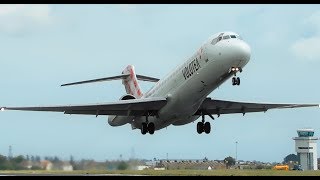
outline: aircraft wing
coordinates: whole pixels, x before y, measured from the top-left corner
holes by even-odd
[[[95,115],[119,115],[130,116],[128,115],[137,116],[142,116],[147,114],[145,113],[154,113],[161,109],[168,101],[164,98],[146,98],[144,99],[136,99],[124,100],[115,102],[107,103],[96,104],[78,105],[54,106],[50,106],[28,107],[1,107],[1,111],[8,110],[36,111],[64,112],[66,114],[72,114]]]
[[[218,114],[216,115],[225,114],[241,113],[243,114],[253,112],[265,112],[270,109],[278,109],[289,108],[310,107],[319,107],[319,104],[280,104],[260,103],[256,103],[238,102],[230,101],[218,100],[214,100],[210,98],[206,98],[199,109],[196,113],[196,115],[201,115],[201,112],[204,112],[204,114]]]

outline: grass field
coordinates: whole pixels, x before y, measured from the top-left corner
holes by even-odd
[[[26,171],[25,170],[21,171],[0,171],[0,174],[5,175],[45,175],[84,175],[97,174],[95,175],[103,174],[107,174],[140,175],[163,176],[320,176],[320,170],[314,171],[291,171],[269,170],[210,170],[212,171],[204,170],[168,170],[160,171],[153,170],[133,171],[129,170],[121,171],[91,170],[85,171],[83,170],[67,172],[68,171],[46,171],[40,170],[34,171],[30,170]]]

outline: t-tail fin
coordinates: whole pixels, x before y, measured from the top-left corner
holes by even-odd
[[[137,98],[141,98],[143,94],[140,87],[138,83],[138,81],[137,77],[135,73],[134,66],[132,65],[128,65],[122,72],[122,74],[126,75],[126,74],[130,75],[125,78],[123,78],[122,83],[124,84],[127,94],[133,95],[133,96]]]

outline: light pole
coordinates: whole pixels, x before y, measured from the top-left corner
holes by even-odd
[[[166,165],[166,170],[168,170],[168,164],[169,166],[168,157],[168,153],[166,153],[166,160],[167,158]]]
[[[237,165],[237,146],[238,142],[236,140],[235,144],[236,142],[236,152],[235,161]]]

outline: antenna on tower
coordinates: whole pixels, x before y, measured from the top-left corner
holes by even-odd
[[[10,144],[9,148],[8,157],[10,160],[13,156],[12,151],[12,146]]]

